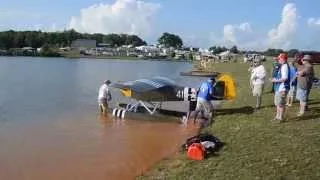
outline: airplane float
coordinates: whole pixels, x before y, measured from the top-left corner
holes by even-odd
[[[123,119],[126,115],[127,112],[137,112],[138,108],[144,108],[150,115],[154,115],[157,110],[161,109],[162,102],[172,101],[197,102],[197,88],[191,87],[186,87],[178,85],[175,81],[165,77],[153,77],[151,78],[145,78],[132,81],[120,82],[115,82],[110,84],[110,87],[119,89],[121,91],[122,95],[131,99],[134,100],[132,103],[127,103],[125,107],[117,107],[112,110],[112,116]],[[214,87],[215,89],[215,95],[217,101],[226,100],[234,100],[236,97],[236,85],[234,79],[230,75],[226,74],[220,74],[218,79],[217,79]]]

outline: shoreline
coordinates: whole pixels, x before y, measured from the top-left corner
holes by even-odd
[[[126,56],[60,56],[56,57],[42,56],[0,56],[1,57],[22,57],[39,58],[58,58],[75,59],[94,59],[111,60],[137,60],[154,61],[159,61],[176,62],[187,62],[192,63],[197,61],[194,60],[190,60],[176,59],[162,58],[164,59],[158,58],[142,58]]]

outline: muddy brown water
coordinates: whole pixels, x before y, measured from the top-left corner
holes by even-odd
[[[22,127],[15,127],[15,131],[9,131],[4,130],[0,132],[0,139],[1,143],[0,154],[0,179],[12,180],[19,179],[31,180],[40,179],[54,180],[59,179],[93,179],[97,180],[108,179],[134,179],[134,177],[144,172],[156,162],[177,152],[186,138],[191,136],[197,132],[197,127],[192,125],[186,126],[177,123],[167,122],[162,122],[142,121],[126,119],[127,120],[117,120],[110,118],[104,118],[88,119],[90,118],[77,118],[76,125],[73,119],[61,119],[52,123],[43,123],[35,125],[25,125]]]
[[[197,127],[192,125],[184,126],[169,117],[166,121],[159,121],[151,117],[147,120],[131,119],[119,120],[113,119],[110,114],[107,118],[101,118],[97,112],[96,102],[97,90],[101,82],[107,78],[113,81],[120,80],[132,80],[136,78],[154,76],[163,76],[171,78],[183,85],[191,86],[200,82],[199,80],[185,78],[178,76],[180,72],[190,68],[189,64],[181,63],[137,61],[138,62],[113,60],[107,61],[85,59],[81,60],[29,58],[12,58],[0,57],[0,79],[1,83],[0,95],[0,180],[48,180],[93,179],[97,180],[104,179],[133,179],[140,174],[162,159],[172,155],[177,152],[184,141],[198,131]],[[180,103],[167,106],[174,108],[185,109],[185,104]],[[126,101],[114,91],[114,100]],[[119,69],[128,69],[120,73]]]

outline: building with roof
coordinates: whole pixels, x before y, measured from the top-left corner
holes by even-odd
[[[71,45],[71,48],[74,49],[81,49],[96,48],[96,40],[86,39],[78,39],[74,41],[73,41]]]

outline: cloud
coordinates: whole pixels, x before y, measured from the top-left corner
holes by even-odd
[[[296,6],[292,3],[287,3],[284,7],[282,13],[282,18],[280,23],[277,28],[274,28],[269,31],[268,36],[268,46],[274,48],[281,48],[285,49],[290,47],[291,43],[291,39],[296,31],[297,27],[297,21],[298,19]]]
[[[317,18],[309,18],[307,22],[309,26],[320,26],[320,18],[316,19]]]
[[[245,22],[241,24],[240,24],[238,28],[241,30],[245,32],[252,32],[250,23],[246,22]]]
[[[81,32],[92,33],[123,33],[143,35],[147,35],[151,32],[152,20],[155,14],[158,10],[160,8],[160,4],[153,3],[147,2],[140,0],[117,0],[112,4],[104,4],[104,3],[92,5],[87,8],[81,9],[79,16],[73,16],[70,21],[68,28],[70,29],[72,28],[76,30]]]
[[[237,42],[237,40],[235,34],[235,27],[230,24],[228,24],[224,26],[223,31],[223,35],[224,39],[227,43],[231,43],[236,44]]]
[[[264,50],[267,48],[281,48],[285,49],[292,48],[292,39],[295,33],[298,29],[298,19],[297,10],[295,5],[291,3],[287,3],[283,8],[281,17],[281,21],[277,27],[265,32],[258,32],[253,29],[250,22],[243,22],[239,24],[227,24],[223,26],[222,36],[213,32],[209,33],[207,37],[209,46],[217,45],[220,46],[225,46],[229,47],[235,45],[240,49],[247,50]],[[320,24],[320,17],[319,20],[312,18],[314,19],[309,20],[309,23],[314,24]]]
[[[223,41],[228,45],[235,45],[239,43],[239,36],[241,36],[245,34],[249,34],[252,32],[250,23],[246,22],[244,22],[238,25],[226,24],[223,29]]]

